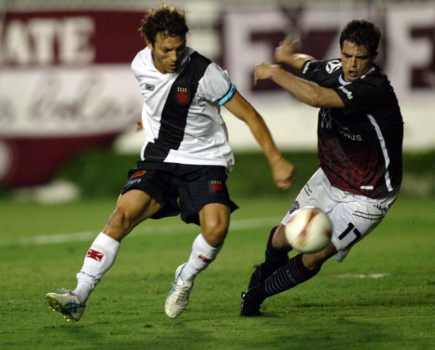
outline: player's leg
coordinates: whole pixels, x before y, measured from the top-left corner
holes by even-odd
[[[353,246],[360,241],[376,228],[384,217],[386,212],[398,194],[392,194],[380,199],[373,200],[365,197],[357,196],[330,187],[328,190],[327,182],[323,192],[330,200],[322,199],[324,205],[323,210],[327,211],[333,225],[332,240],[328,247],[318,253],[312,254],[300,254],[291,259],[261,284],[249,290],[242,297],[241,316],[256,316],[260,314],[259,309],[262,302],[267,298],[292,288],[312,278],[319,272],[322,265],[332,256],[339,262],[343,261]],[[281,235],[281,239],[285,237],[283,229],[276,233]]]
[[[229,223],[230,209],[228,206],[218,203],[207,204],[200,212],[199,215],[201,226],[201,232],[195,239],[192,245],[192,250],[188,261],[178,267],[175,273],[175,279],[173,287],[168,296],[165,303],[165,312],[171,318],[175,318],[179,316],[187,305],[194,284],[194,280],[198,274],[204,270],[214,261],[221,249],[228,231]]]
[[[120,244],[123,238],[127,236],[135,226],[156,213],[163,205],[148,194],[138,189],[132,189],[119,197],[116,207],[103,230],[96,238],[88,251],[84,260],[83,267],[77,275],[78,284],[73,293],[78,296],[83,303],[86,303],[89,296],[92,291],[99,282],[104,274],[111,268],[117,256]]]
[[[183,220],[187,222],[194,222],[200,225],[202,231],[195,239],[192,245],[192,250],[188,261],[177,268],[174,285],[167,298],[165,305],[166,314],[172,318],[179,316],[186,306],[196,277],[201,271],[205,270],[216,257],[221,249],[228,231],[231,212],[238,207],[230,201],[226,185],[226,175],[223,167],[201,167],[191,176],[186,176],[180,187],[180,194],[181,212]]]
[[[331,242],[325,249],[320,252],[313,254],[299,254],[288,260],[263,282],[250,289],[246,293],[242,293],[241,309],[240,316],[260,316],[260,306],[265,299],[290,289],[309,280],[318,274],[324,262],[334,255],[337,251],[334,245]]]
[[[327,201],[323,199],[324,204],[333,202],[338,203],[328,213],[334,228],[331,241],[328,247],[318,253],[312,254],[300,254],[291,259],[266,280],[265,284],[252,293],[260,298],[272,296],[306,281],[313,277],[319,272],[322,265],[332,256],[338,261],[343,261],[353,245],[360,241],[376,228],[380,223],[384,217],[385,213],[379,208],[382,208],[381,200],[372,200],[358,196],[355,196],[330,187],[329,193],[325,188],[325,190],[331,200]],[[284,226],[280,225],[282,229],[277,231],[276,235],[277,241],[281,241],[285,239]]]
[[[285,228],[284,223],[287,221],[290,214],[304,206],[310,205],[320,207],[319,200],[323,200],[323,197],[319,199],[313,194],[317,192],[322,193],[322,178],[323,172],[317,171],[310,179],[298,195],[290,210],[285,215],[280,225],[273,228],[270,232],[266,246],[265,255],[265,260],[261,263],[255,266],[248,285],[249,290],[264,281],[288,261],[288,254],[292,248],[287,242],[285,238],[284,231]]]
[[[196,238],[193,243],[190,258],[183,271],[182,276],[186,281],[193,281],[196,276],[202,271],[206,269],[215,259],[222,247],[227,234],[229,225],[230,209],[228,206],[218,203],[212,203],[205,206],[199,213],[201,228],[201,232]]]
[[[335,189],[331,189],[331,198],[337,193],[341,198],[337,198],[336,205],[328,213],[334,228],[331,242],[325,249],[317,253],[311,254],[299,254],[289,260],[264,282],[248,291],[248,294],[259,301],[292,288],[299,284],[307,281],[316,275],[327,260],[333,256],[339,261],[343,260],[350,250],[352,246],[361,240],[379,224],[384,216],[380,210],[371,203],[359,200],[355,200],[355,196],[349,195]],[[277,241],[285,240],[285,232],[284,225],[280,225],[281,229],[277,231],[275,235]]]
[[[291,246],[287,244],[276,243],[278,239],[279,235],[275,233],[279,230],[283,229],[282,225],[280,225],[272,228],[270,232],[266,246],[265,253],[265,260],[261,263],[254,266],[254,271],[251,276],[248,286],[248,290],[254,287],[262,282],[275,272],[278,268],[287,262],[288,258],[288,253],[291,249]]]
[[[120,243],[125,236],[129,234],[134,227],[144,220],[152,216],[162,208],[163,202],[157,192],[152,196],[145,192],[146,188],[140,189],[131,187],[132,183],[130,180],[123,190],[117,202],[116,208],[110,217],[104,229],[96,238],[87,252],[82,268],[77,275],[77,286],[73,291],[69,291],[63,294],[51,293],[47,293],[46,298],[47,302],[52,309],[60,312],[69,320],[78,321],[84,312],[86,303],[90,295],[105,273],[110,269],[114,262],[118,253]],[[132,178],[141,176],[145,176],[145,172],[132,173]],[[141,183],[147,183],[145,177]],[[160,198],[158,201],[154,197]]]
[[[331,210],[336,203],[330,199],[328,193],[329,183],[325,178],[323,173],[320,169],[312,176],[297,197],[291,208],[284,217],[281,223],[269,238],[266,249],[265,260],[254,272],[251,277],[248,292],[242,293],[241,310],[241,316],[256,316],[260,315],[260,306],[264,299],[271,296],[291,288],[312,278],[319,272],[321,265],[335,253],[335,249],[333,245],[329,246],[322,251],[316,254],[311,254],[310,260],[303,253],[289,259],[287,254],[292,249],[285,237],[285,224],[292,213],[302,207],[309,205],[319,207],[326,211]],[[259,268],[262,273],[258,273]],[[307,265],[303,265],[306,261]]]

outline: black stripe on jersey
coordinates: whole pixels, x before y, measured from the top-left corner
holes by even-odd
[[[158,136],[153,142],[148,143],[144,151],[144,159],[154,161],[164,161],[171,149],[178,149],[184,137],[184,133],[189,109],[197,90],[199,81],[203,76],[211,61],[194,51],[190,56],[190,60],[184,69],[173,83],[162,111],[161,124]]]

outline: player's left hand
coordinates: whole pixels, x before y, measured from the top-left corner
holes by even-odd
[[[275,49],[275,53],[274,55],[276,62],[286,62],[290,59],[293,54],[294,49],[299,43],[299,39],[291,37],[287,37],[284,41],[280,42],[280,45]]]
[[[283,158],[278,159],[280,160],[275,161],[272,167],[272,171],[273,179],[276,184],[278,188],[285,189],[290,188],[293,184],[295,180],[296,176],[296,170],[294,166],[289,162]]]

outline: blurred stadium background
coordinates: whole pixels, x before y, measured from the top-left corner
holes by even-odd
[[[103,171],[110,172],[118,191],[128,169],[137,157],[145,135],[134,132],[134,121],[140,114],[142,101],[138,86],[130,70],[130,62],[144,45],[137,30],[144,11],[161,3],[157,1],[127,0],[56,0],[0,0],[0,195],[30,200],[59,201],[71,199],[79,195],[78,188],[88,188],[88,195]],[[379,62],[395,87],[405,119],[405,184],[411,193],[430,196],[435,192],[433,184],[435,141],[433,123],[435,88],[435,1],[385,0],[334,1],[302,0],[298,1],[222,0],[181,1],[173,0],[165,3],[185,9],[191,30],[187,43],[227,69],[233,81],[265,118],[280,148],[292,155],[299,152],[312,155],[315,163],[317,110],[303,105],[271,84],[264,83],[254,88],[252,84],[252,68],[261,61],[273,61],[273,50],[287,34],[301,37],[301,50],[319,59],[338,57],[338,36],[345,23],[354,18],[368,18],[381,26],[384,36],[381,44]],[[245,126],[222,110],[229,128],[231,142],[238,156],[235,171],[242,173],[255,161],[258,147]]]

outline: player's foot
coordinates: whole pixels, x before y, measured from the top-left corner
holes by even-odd
[[[260,309],[262,301],[260,301],[248,294],[249,292],[250,291],[246,292],[242,292],[241,297],[241,305],[240,316],[250,317],[257,316],[261,316]]]
[[[186,264],[183,264],[178,267],[175,273],[175,280],[172,288],[166,299],[165,306],[165,311],[168,317],[172,318],[176,318],[182,313],[186,306],[188,302],[190,294],[193,288],[193,282],[187,282],[182,280],[181,275],[182,270]]]
[[[49,306],[53,311],[57,311],[63,314],[63,317],[67,319],[67,321],[79,321],[82,315],[85,310],[86,305],[82,304],[77,296],[70,291],[66,293],[62,294],[50,293],[46,294],[46,301]]]

